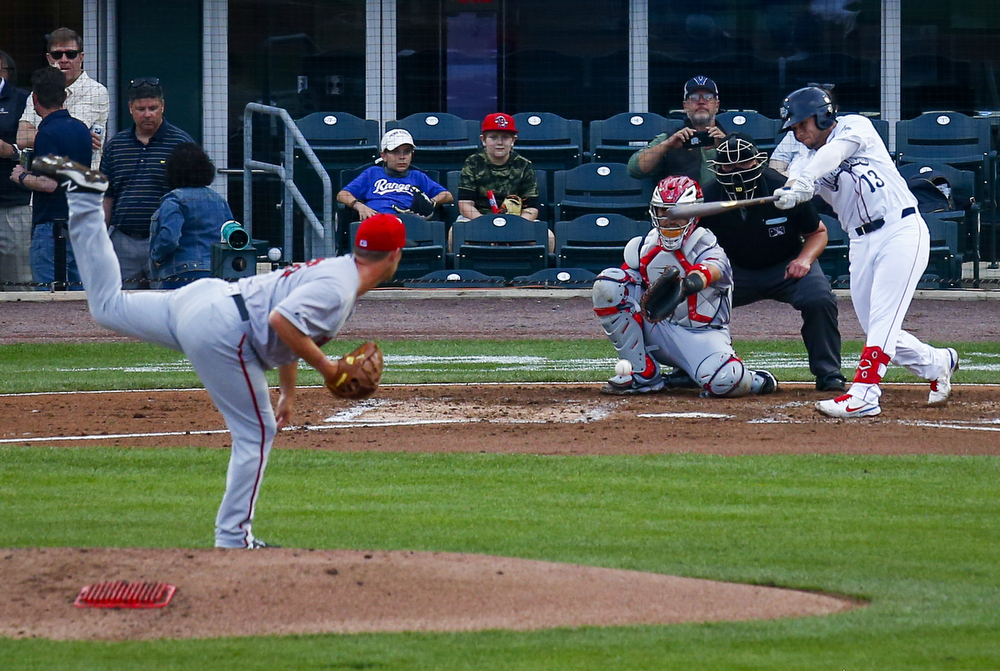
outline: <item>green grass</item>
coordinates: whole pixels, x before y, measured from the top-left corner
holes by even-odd
[[[504,669],[553,669],[994,670],[1000,667],[1000,531],[1000,457],[913,457],[779,456],[727,458],[711,456],[577,457],[483,454],[334,453],[279,449],[272,456],[255,531],[288,547],[398,549],[487,553],[836,592],[872,599],[870,607],[835,616],[749,623],[445,634],[341,635],[108,643],[0,639],[0,669]],[[229,454],[226,450],[0,447],[0,547],[61,546],[208,547]],[[386,341],[386,382],[595,381],[608,377],[615,355],[605,340],[569,341]],[[141,344],[25,345],[0,346],[0,392],[201,386],[180,354]],[[808,380],[803,347],[799,341],[737,342],[737,350],[752,367],[769,367],[783,380]],[[957,383],[996,382],[1000,343],[947,343],[963,352]],[[857,358],[861,344],[844,343],[845,368]],[[356,343],[336,342],[326,348],[330,355],[348,351]],[[302,384],[319,384],[316,374],[303,370]],[[893,367],[888,380],[915,380]]]
[[[272,455],[255,530],[266,539],[293,547],[433,550],[493,554],[838,592],[871,599],[867,608],[833,616],[750,623],[449,634],[340,635],[114,643],[0,640],[0,669],[507,669],[997,669],[1000,665],[1000,573],[997,566],[1000,459],[987,457],[875,457],[779,456],[732,458],[696,455],[581,457],[481,454],[335,453],[279,449]],[[228,452],[203,449],[118,449],[0,448],[0,547],[53,546],[208,547]]]
[[[388,358],[384,383],[568,381],[600,381],[612,375],[616,353],[605,340],[570,340],[566,341],[386,341],[381,344]],[[182,388],[202,386],[183,355],[152,345],[133,343],[47,345],[23,344],[0,346],[0,393],[115,389]],[[750,367],[771,369],[782,381],[811,381],[803,343],[797,340],[737,341],[736,350]],[[955,377],[957,383],[1000,383],[1000,343],[935,343],[955,347],[961,352],[962,368]],[[850,379],[862,346],[853,341],[843,345],[844,373]],[[332,357],[349,351],[358,343],[341,341],[329,344],[325,351]],[[886,381],[917,381],[908,371],[891,366]],[[306,366],[300,374],[301,385],[321,384],[319,376]],[[277,383],[276,373],[271,372],[271,383]]]

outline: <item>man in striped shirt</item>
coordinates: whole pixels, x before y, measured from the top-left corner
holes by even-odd
[[[194,140],[185,132],[163,119],[164,105],[163,91],[157,78],[147,77],[132,80],[129,85],[129,109],[135,123],[133,128],[120,131],[107,143],[100,170],[110,182],[104,201],[106,220],[111,228],[110,236],[121,266],[123,283],[126,289],[149,288],[149,239],[151,218],[158,208],[160,200],[168,191],[166,183],[166,161],[176,146]]]

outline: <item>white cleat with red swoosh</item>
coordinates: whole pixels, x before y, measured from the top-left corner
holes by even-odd
[[[833,399],[817,402],[816,407],[819,412],[830,417],[851,419],[856,418],[876,416],[881,412],[880,404],[866,402],[848,394]]]

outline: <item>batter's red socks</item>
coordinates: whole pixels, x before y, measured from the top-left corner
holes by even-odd
[[[880,347],[876,346],[866,346],[862,352],[853,382],[866,384],[879,385],[887,370],[889,359]]]

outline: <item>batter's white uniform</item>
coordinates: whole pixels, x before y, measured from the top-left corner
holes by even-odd
[[[118,333],[185,353],[225,420],[233,441],[224,496],[216,519],[215,546],[237,548],[250,546],[254,539],[251,528],[256,503],[277,426],[264,371],[295,361],[297,357],[268,325],[268,315],[275,309],[320,346],[336,335],[354,309],[360,280],[353,256],[314,260],[262,275],[242,279],[236,284],[208,277],[171,292],[123,292],[119,266],[105,225],[102,194],[68,192],[70,239],[79,256],[78,265],[92,315],[99,324]]]
[[[817,193],[832,206],[850,239],[850,293],[858,319],[866,334],[866,347],[880,347],[890,360],[927,380],[935,380],[951,369],[952,364],[948,350],[931,347],[901,328],[916,286],[927,265],[929,254],[929,232],[917,209],[917,202],[893,163],[879,135],[870,121],[861,115],[840,115],[825,143],[802,169],[799,178],[814,183]],[[879,384],[862,383],[857,375],[848,393],[868,403],[878,404],[881,393]]]
[[[730,334],[732,271],[730,261],[710,230],[695,227],[678,250],[670,251],[661,247],[658,229],[653,228],[645,237],[634,238],[626,245],[623,268],[604,269],[595,282],[593,294],[595,312],[621,358],[630,361],[634,374],[659,381],[659,365],[675,366],[682,369],[702,387],[727,396],[743,395],[751,391],[752,371],[746,371],[734,351]],[[718,280],[680,304],[672,316],[654,325],[642,318],[640,302],[644,289],[657,280],[667,268],[678,267],[682,280],[696,265],[714,265],[722,274]]]

